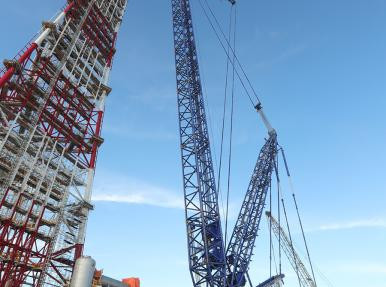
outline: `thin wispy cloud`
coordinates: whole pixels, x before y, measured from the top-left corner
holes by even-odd
[[[137,129],[139,128],[131,127],[126,125],[118,124],[116,125],[106,125],[104,128],[104,132],[117,137],[136,140],[144,140],[165,141],[176,140],[177,138],[176,134],[170,131],[160,128],[156,128],[153,130]]]
[[[140,204],[168,208],[174,208],[181,209],[184,207],[183,202],[183,196],[175,191],[136,179],[123,176],[117,176],[104,173],[104,174],[97,177],[92,198],[93,201],[98,201],[122,203],[133,204]]]
[[[386,274],[386,265],[384,264],[372,262],[347,262],[343,263],[339,263],[336,267],[335,265],[334,269],[339,271],[340,272],[369,274]]]
[[[312,231],[323,231],[344,230],[350,229],[365,228],[386,228],[386,220],[381,218],[374,218],[370,219],[362,220],[343,222],[339,223],[331,223],[322,225],[315,229],[309,230]]]
[[[308,47],[306,44],[299,44],[284,50],[280,53],[279,53],[274,57],[270,59],[265,60],[258,63],[257,64],[257,68],[262,68],[271,67],[277,64],[285,61],[294,57],[298,56],[298,55],[303,53]]]

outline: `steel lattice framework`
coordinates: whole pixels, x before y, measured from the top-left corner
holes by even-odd
[[[52,21],[44,22],[41,30],[33,42],[29,43],[14,59],[4,61],[4,67],[0,72],[0,286],[67,286],[75,259],[82,254],[88,214],[92,207],[90,200],[98,148],[103,142],[101,131],[105,99],[111,90],[107,85],[116,43],[117,34],[128,0],[69,0],[66,6]]]
[[[191,15],[190,4],[188,0],[172,0],[173,24],[177,82],[177,89],[181,152],[183,172],[183,183],[185,198],[185,204],[188,244],[189,261],[192,278],[195,286],[223,286],[226,273],[224,245],[220,220],[217,194],[204,106],[196,48]]]
[[[275,161],[277,153],[277,139],[276,132],[273,131],[261,150],[256,164],[239,214],[227,249],[227,264],[229,271],[227,280],[229,286],[244,286],[246,282],[245,275],[248,270],[255,242],[258,232],[263,210],[265,206],[267,192],[271,182],[271,177],[272,171],[275,165]]]

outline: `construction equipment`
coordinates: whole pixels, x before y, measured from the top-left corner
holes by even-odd
[[[270,212],[266,212],[266,215],[270,223],[273,232],[279,241],[281,247],[289,261],[292,267],[296,273],[299,281],[299,285],[302,287],[315,287],[317,286],[315,282],[312,278],[310,274],[301,260],[299,256],[296,252],[293,245],[292,241],[275,219]]]
[[[106,97],[111,90],[107,85],[114,55],[117,35],[128,0],[68,0],[66,6],[52,21],[44,22],[41,31],[14,59],[4,61],[4,68],[0,70],[0,280],[0,286],[68,286],[75,260],[82,256],[88,213],[93,207],[90,202],[98,149],[103,142],[101,128]]]
[[[260,153],[235,227],[226,254],[224,250],[224,243],[220,218],[217,193],[214,174],[203,98],[190,4],[189,0],[172,0],[173,24],[176,67],[178,114],[180,130],[180,143],[181,151],[188,245],[189,262],[190,270],[194,286],[244,286],[246,282],[245,275],[248,269],[269,185],[277,151],[277,144],[276,133],[267,120],[259,102],[256,108],[268,130],[269,138]]]

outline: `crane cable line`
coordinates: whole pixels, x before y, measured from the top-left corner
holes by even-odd
[[[203,11],[205,16],[209,22],[209,23],[217,38],[226,55],[231,62],[232,66],[235,66],[235,64],[231,59],[230,53],[227,52],[227,48],[224,46],[226,46],[223,42],[212,21],[210,18],[208,13],[203,5],[202,0],[198,1]],[[261,103],[255,92],[254,94],[257,100],[256,104],[252,99],[252,97],[245,84],[239,72],[235,68],[235,72],[247,96],[249,100],[254,108],[259,104]],[[241,66],[236,55],[235,54],[232,48],[230,48],[230,50],[233,54],[234,55],[236,60],[239,64],[239,66]],[[227,40],[225,40],[229,48],[230,44]],[[247,75],[244,72],[245,76]],[[242,67],[241,68],[243,71]]]
[[[259,97],[253,86],[242,65],[237,56],[235,51],[231,49],[231,51],[244,76],[248,83],[255,97],[258,101],[260,103]],[[229,42],[226,38],[222,28],[218,20],[210,6],[207,1],[208,0],[204,0],[206,5],[208,8],[210,12],[210,13],[215,21],[217,26],[218,26],[219,30],[220,31],[228,46],[231,46]]]
[[[304,231],[302,223],[301,224],[301,228],[303,240],[305,242],[307,253],[307,255],[302,254],[308,262],[310,266],[313,279],[315,283],[316,284],[314,272],[314,268],[325,283],[332,287],[334,286],[331,282],[323,273],[319,268],[312,263]],[[297,201],[296,201],[294,185],[293,184],[287,161],[285,154],[284,148],[280,147],[281,152],[287,175],[288,180],[295,206],[297,207]],[[302,222],[300,215],[297,208],[297,214],[299,222]],[[293,243],[293,246],[296,247],[296,243]]]
[[[292,238],[289,223],[285,205],[284,198],[281,187],[281,184],[279,176],[279,154],[277,157],[277,164],[276,171],[277,177],[278,193],[278,197],[277,199],[281,201],[282,205],[283,212],[285,217],[286,225],[288,233],[290,245],[291,250],[294,257],[295,257],[295,250],[294,250]],[[299,287],[302,287],[299,272],[298,262],[295,262],[295,268],[296,274],[298,279]],[[279,232],[279,250],[281,250],[281,245],[280,243],[281,239],[281,235]],[[280,226],[280,212],[277,213],[279,214],[278,218],[279,228]],[[281,145],[279,149],[283,152]]]
[[[287,175],[290,181],[292,195],[295,205],[299,222],[301,228],[303,240],[307,251],[307,260],[311,268],[313,279],[315,283],[315,277],[313,273],[313,267],[305,235],[300,215],[296,200],[295,194],[290,176],[288,165],[286,160],[283,148],[279,145],[286,170]],[[290,249],[293,255],[296,254],[295,251],[291,233],[290,228],[283,196],[281,188],[281,184],[279,174],[279,154],[277,157],[275,168],[277,184],[277,189],[278,191],[277,196],[277,200],[281,201],[284,214],[286,222],[288,233]],[[297,262],[295,262],[295,269],[298,279],[300,287],[303,286],[300,279],[299,268]],[[279,263],[281,264],[281,259],[280,254],[281,248],[280,239],[280,233],[278,234],[279,248]],[[278,206],[278,225],[280,229],[280,210]],[[332,286],[331,282],[322,274],[323,278],[330,286]],[[269,224],[272,221],[269,221],[268,224],[270,230],[270,235],[272,231],[272,225]],[[281,265],[278,267],[281,269]],[[272,207],[270,211],[272,211]],[[271,205],[271,198],[270,203]]]
[[[228,213],[224,211],[223,198],[222,199],[221,184],[221,176],[222,166],[223,148],[224,140],[225,124],[226,110],[227,104],[228,84],[229,66],[229,62],[230,62],[228,57],[226,57],[226,71],[225,80],[224,97],[223,106],[222,125],[221,134],[220,151],[220,155],[217,180],[218,178],[217,186],[217,190],[220,195],[222,203],[223,214],[226,218]],[[230,9],[229,22],[229,38],[231,37],[232,23],[233,4]],[[225,248],[226,250],[227,238],[227,223],[226,221],[225,228],[225,238],[224,245],[225,243]],[[228,48],[228,54],[229,52],[229,46]]]
[[[275,251],[273,243],[273,240],[270,240],[270,262],[272,265],[272,261],[273,261],[276,273],[276,274],[280,274],[278,272],[278,265],[276,259]],[[271,230],[271,222],[269,221],[266,223],[268,224],[268,228]],[[272,277],[272,273],[271,273],[269,277]]]
[[[279,275],[278,269],[278,265],[276,261],[276,259],[274,247],[272,237],[272,223],[271,221],[267,221],[267,223],[270,235],[269,238],[269,242],[270,250],[269,255],[270,267],[269,276],[271,279],[272,275],[272,261],[273,261],[275,269],[276,273],[274,274]],[[272,214],[272,183],[270,183],[269,188],[269,206],[270,204],[269,210]]]
[[[288,234],[292,252],[292,254],[295,258],[295,252],[292,239],[289,223],[288,219],[285,205],[283,197],[281,199],[283,210],[285,217],[287,229]],[[301,281],[299,273],[299,268],[298,263],[299,262],[295,261],[295,268],[296,274],[298,279],[299,287],[303,287],[301,285]]]
[[[316,282],[312,263],[308,246],[307,241],[305,235],[303,226],[299,211],[298,205],[296,199],[294,188],[291,177],[287,161],[285,155],[284,150],[281,146],[281,152],[285,167],[292,195],[298,219],[302,234],[303,239],[307,254],[308,261],[310,266],[313,279],[316,286]]]
[[[304,231],[302,222],[299,211],[295,195],[294,193],[292,194],[294,202],[295,205],[298,218],[302,233],[303,240],[306,248],[307,256],[311,269],[312,274],[314,282],[315,282],[316,285],[316,282],[313,267],[312,262],[311,260],[308,246]]]
[[[278,154],[276,157],[275,164],[274,166],[275,170],[277,185],[277,205],[278,219],[278,223],[280,227],[281,225],[281,210],[280,205],[281,189],[279,173],[278,168]],[[279,239],[278,237],[279,245],[279,274],[282,274],[282,266],[281,247],[281,234],[279,234]]]
[[[229,208],[230,181],[231,175],[232,148],[233,140],[233,126],[234,110],[234,106],[235,84],[235,67],[233,64],[232,75],[232,80],[231,101],[231,105],[230,126],[229,149],[228,158],[228,170],[227,187],[226,208],[226,218],[225,241],[225,245],[227,241],[228,222]],[[233,48],[235,51],[236,47],[236,43],[237,13],[237,9],[235,6],[234,12],[235,10],[234,23]],[[233,4],[232,7],[234,6]]]

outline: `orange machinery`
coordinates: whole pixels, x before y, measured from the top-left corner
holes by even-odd
[[[130,287],[140,287],[140,279],[138,278],[134,278],[134,277],[132,278],[128,278],[122,279],[122,282]]]

